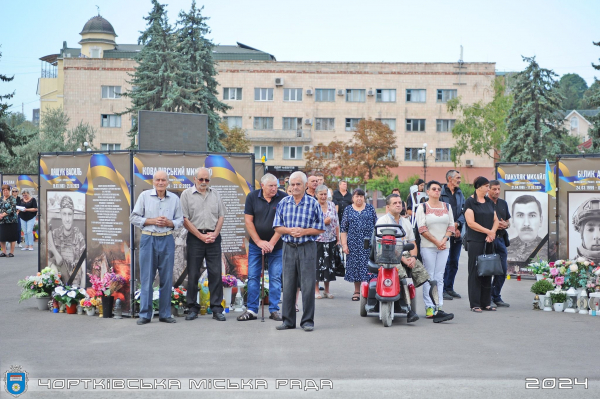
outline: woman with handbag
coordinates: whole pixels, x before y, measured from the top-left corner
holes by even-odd
[[[483,310],[490,311],[496,311],[495,307],[491,306],[491,283],[492,275],[480,276],[478,272],[478,267],[477,263],[479,255],[488,254],[492,254],[494,250],[494,241],[498,227],[498,219],[495,212],[493,203],[486,195],[489,190],[489,180],[481,176],[475,179],[474,183],[475,193],[465,201],[465,217],[468,231],[467,235],[468,243],[468,292],[471,311],[479,313]]]
[[[334,202],[328,201],[328,188],[324,185],[319,185],[316,189],[315,193],[322,210],[325,226],[325,231],[316,238],[317,246],[317,262],[316,267],[317,279],[315,287],[315,298],[319,299],[324,298],[334,299],[334,297],[329,291],[330,282],[336,280],[334,256],[334,252],[339,241],[339,225],[337,213]],[[319,287],[319,282],[324,282],[325,289],[323,294],[320,294]]]

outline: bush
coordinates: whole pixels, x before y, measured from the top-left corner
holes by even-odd
[[[534,283],[531,288],[530,291],[538,295],[544,295],[549,291],[553,290],[554,288],[553,284],[549,281],[545,279],[543,279]]]
[[[562,292],[558,293],[551,293],[551,297],[552,301],[553,304],[558,303],[563,303],[565,302],[567,297],[566,293]]]

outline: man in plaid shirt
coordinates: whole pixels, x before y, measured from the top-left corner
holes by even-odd
[[[275,328],[279,330],[296,329],[295,295],[299,280],[302,293],[303,313],[300,324],[303,330],[308,332],[314,330],[314,320],[315,298],[313,293],[316,282],[316,261],[317,251],[315,239],[325,230],[322,210],[317,200],[305,193],[307,178],[304,173],[297,171],[290,176],[289,184],[292,188],[292,195],[282,199],[278,205],[273,224],[275,231],[280,234],[284,242],[283,249],[283,288],[284,294],[282,308],[283,323]]]

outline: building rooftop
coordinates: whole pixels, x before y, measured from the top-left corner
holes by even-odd
[[[79,34],[82,35],[89,33],[99,33],[108,34],[112,35],[117,36],[113,27],[110,22],[105,19],[101,16],[97,15],[86,22],[83,29]]]

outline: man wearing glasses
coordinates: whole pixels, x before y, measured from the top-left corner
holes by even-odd
[[[188,286],[187,303],[189,310],[186,320],[192,320],[197,319],[200,307],[197,302],[198,286],[203,261],[206,260],[210,298],[210,307],[213,314],[213,319],[220,321],[226,321],[221,304],[223,297],[223,293],[221,257],[221,242],[220,231],[223,225],[226,210],[218,192],[209,186],[212,170],[202,167],[197,169],[195,179],[195,185],[185,190],[181,196],[181,203],[184,220],[184,227],[188,230],[187,241],[187,254]]]

